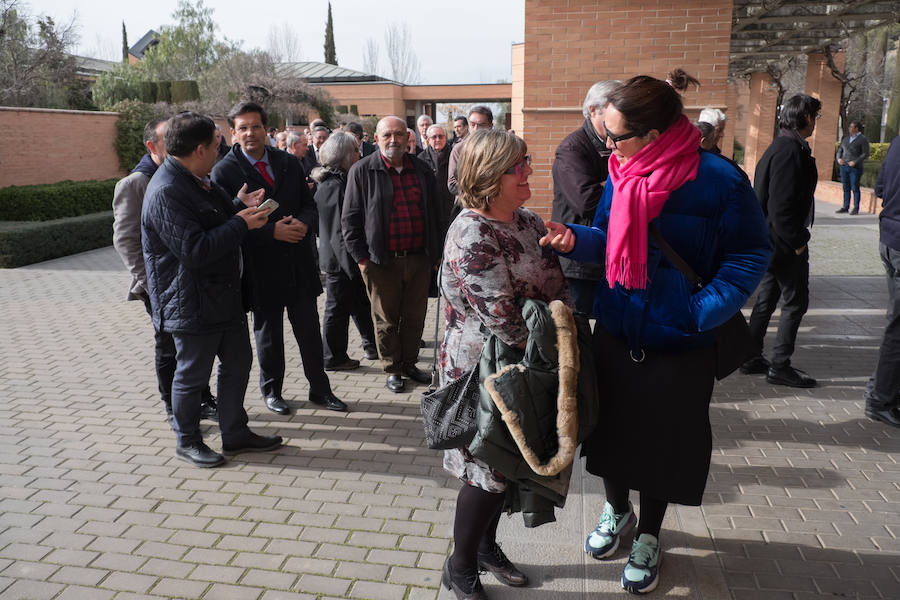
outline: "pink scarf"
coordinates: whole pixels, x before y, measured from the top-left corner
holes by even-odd
[[[609,160],[609,171],[614,187],[607,237],[606,276],[611,289],[618,283],[629,289],[645,288],[647,283],[648,229],[649,222],[659,215],[671,192],[696,177],[699,161],[700,132],[683,114],[676,122],[621,166],[613,154]]]

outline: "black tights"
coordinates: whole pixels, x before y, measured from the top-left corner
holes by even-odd
[[[477,551],[486,552],[493,548],[500,516],[505,497],[504,493],[492,493],[464,483],[458,494],[454,524],[454,548],[451,558],[453,570],[457,572],[472,570],[477,570]]]
[[[640,512],[638,526],[635,539],[644,533],[649,533],[658,539],[662,524],[667,508],[668,502],[650,497],[641,491],[640,496]],[[619,482],[604,478],[604,484],[607,500],[613,508],[615,513],[620,514],[628,511],[629,488]]]

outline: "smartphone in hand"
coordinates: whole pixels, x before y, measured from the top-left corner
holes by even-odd
[[[262,203],[257,207],[257,212],[262,211],[274,212],[279,206],[279,203],[273,199],[269,198]]]

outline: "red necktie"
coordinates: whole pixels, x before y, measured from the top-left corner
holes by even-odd
[[[269,174],[266,167],[266,163],[262,161],[259,161],[254,164],[258,170],[263,178],[271,188],[274,188],[274,182],[272,178]]]

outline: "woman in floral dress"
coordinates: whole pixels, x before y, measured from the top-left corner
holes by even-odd
[[[548,302],[559,299],[574,306],[555,253],[537,242],[547,232],[540,217],[521,206],[531,197],[528,178],[532,171],[525,141],[512,134],[491,130],[474,132],[468,139],[457,170],[461,204],[465,208],[451,224],[446,237],[440,281],[441,291],[447,303],[445,336],[440,348],[440,373],[442,386],[460,377],[479,361],[484,343],[490,334],[495,334],[508,345],[523,348],[528,334],[518,301],[522,298],[533,298]],[[464,447],[444,452],[444,467],[463,482],[458,498],[454,523],[454,549],[444,566],[443,583],[461,599],[487,599],[479,578],[479,569],[491,571],[504,584],[524,587],[529,581],[505,556],[495,539],[506,488],[504,477],[470,455]]]

